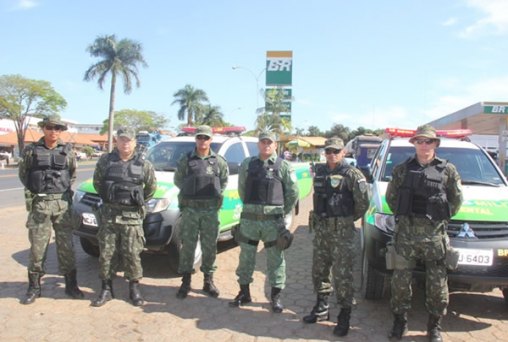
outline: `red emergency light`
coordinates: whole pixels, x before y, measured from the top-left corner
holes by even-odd
[[[472,134],[472,131],[469,129],[457,129],[455,130],[436,130],[437,136],[441,137],[459,139],[464,138]],[[413,137],[417,130],[412,129],[390,128],[386,128],[385,133],[392,137]]]
[[[244,126],[229,126],[227,127],[212,127],[212,133],[217,134],[239,134],[247,130]],[[184,127],[180,129],[182,130],[181,131],[187,134],[195,134],[196,130],[196,127]]]

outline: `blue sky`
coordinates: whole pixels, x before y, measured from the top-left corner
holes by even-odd
[[[508,101],[508,0],[361,0],[357,1],[323,0],[236,1],[220,0],[153,1],[115,0],[102,1],[34,0],[0,0],[0,74],[19,74],[27,78],[49,81],[69,104],[61,117],[81,123],[100,123],[107,117],[109,98],[108,86],[102,92],[95,82],[83,82],[84,71],[96,61],[85,50],[97,36],[111,34],[140,42],[149,67],[140,69],[141,86],[126,96],[118,86],[116,109],[151,110],[170,118],[169,128],[179,125],[173,94],[188,83],[205,91],[212,105],[220,106],[227,121],[253,129],[257,99],[256,76],[265,68],[266,50],[293,50],[293,91],[292,118],[294,127],[306,128],[312,124],[325,131],[335,124],[342,124],[353,129],[362,126],[368,128],[400,127],[411,128],[481,101]],[[264,86],[264,74],[259,79],[260,88]],[[236,64],[244,68],[232,70]]]

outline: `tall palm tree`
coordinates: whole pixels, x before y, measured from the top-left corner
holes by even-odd
[[[196,89],[188,84],[183,88],[174,93],[175,100],[172,103],[172,105],[176,103],[180,106],[178,113],[178,120],[184,120],[187,114],[187,126],[192,126],[194,119],[202,107],[204,102],[208,102],[208,98],[205,92],[200,89]]]
[[[114,117],[115,95],[117,77],[122,77],[124,89],[124,93],[128,94],[131,92],[134,79],[138,88],[141,84],[138,76],[138,64],[144,67],[148,66],[143,57],[141,44],[135,41],[128,39],[117,40],[115,35],[100,36],[95,39],[94,43],[88,46],[87,50],[92,57],[99,57],[101,60],[89,67],[84,76],[84,81],[89,81],[98,77],[98,84],[100,89],[102,89],[106,78],[109,74],[111,75],[110,98],[109,109],[108,150],[112,151],[113,141]]]

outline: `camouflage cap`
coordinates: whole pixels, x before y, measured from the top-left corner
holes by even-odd
[[[135,139],[136,135],[135,130],[129,127],[122,127],[118,129],[117,132],[116,136],[119,137],[124,137],[128,138],[132,140]]]
[[[206,125],[201,125],[196,128],[195,136],[202,135],[210,137],[212,137],[212,130],[210,126]]]
[[[276,133],[274,133],[270,131],[261,131],[259,134],[258,138],[259,140],[260,141],[264,139],[267,139],[272,141],[273,142],[277,141],[275,134]]]
[[[440,138],[437,136],[435,128],[427,124],[417,127],[414,137],[413,135],[409,140],[410,143],[413,143],[418,137],[434,139],[440,141]]]
[[[325,141],[325,149],[333,148],[334,149],[340,150],[344,148],[344,143],[342,139],[338,137],[331,137]]]
[[[59,115],[55,114],[45,116],[42,120],[38,122],[39,127],[44,127],[47,125],[51,125],[58,126],[62,128],[62,130],[66,130],[68,129],[67,124],[62,121]]]

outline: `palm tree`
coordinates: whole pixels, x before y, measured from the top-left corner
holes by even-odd
[[[286,102],[287,98],[282,88],[267,89],[265,96],[267,105],[264,113],[259,115],[256,119],[256,131],[269,130],[276,132],[279,135],[290,132],[292,128],[290,120],[279,114],[289,112],[289,104]]]
[[[221,111],[219,106],[215,106],[207,105],[202,109],[202,117],[200,123],[214,127],[221,127],[225,126],[225,123],[223,119],[223,114]]]
[[[204,103],[204,102],[208,102],[208,98],[205,92],[200,89],[196,89],[188,84],[183,88],[174,93],[175,100],[172,103],[172,105],[176,103],[179,104],[178,117],[179,120],[184,120],[187,114],[187,126],[192,126],[194,120],[199,113]]]
[[[112,150],[113,143],[112,139],[113,135],[114,123],[115,90],[117,77],[122,77],[124,89],[124,93],[128,94],[131,92],[134,79],[138,88],[141,84],[138,76],[138,65],[140,64],[144,67],[148,66],[143,57],[141,44],[135,41],[128,39],[117,40],[115,35],[100,36],[95,39],[94,43],[88,46],[87,50],[92,57],[99,57],[101,60],[89,67],[84,76],[84,81],[89,81],[98,77],[98,84],[100,89],[102,89],[107,76],[111,73],[110,100],[109,108],[108,151]]]

